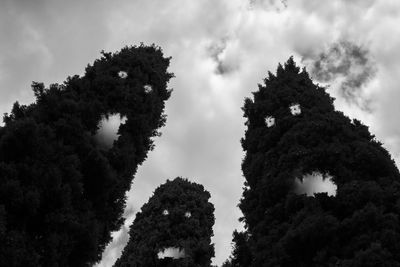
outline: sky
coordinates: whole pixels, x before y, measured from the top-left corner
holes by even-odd
[[[275,72],[278,62],[284,63],[291,55],[300,66],[305,66],[316,83],[326,86],[329,93],[336,98],[335,107],[350,117],[360,119],[391,153],[396,162],[400,164],[400,125],[398,121],[400,92],[400,27],[400,0],[281,0],[200,0],[196,1],[176,0],[90,0],[86,1],[26,0],[1,0],[0,8],[0,113],[9,112],[14,101],[27,105],[35,100],[30,85],[33,80],[47,84],[63,82],[68,75],[82,75],[87,64],[100,57],[100,50],[114,52],[127,45],[153,44],[161,46],[165,55],[172,57],[170,69],[175,75],[168,86],[174,90],[166,105],[167,123],[161,130],[163,136],[155,138],[155,149],[149,153],[146,161],[139,167],[128,195],[125,226],[113,235],[115,240],[108,247],[99,266],[111,266],[119,255],[128,238],[127,231],[136,213],[152,194],[155,188],[169,179],[181,176],[202,184],[212,194],[211,201],[215,206],[214,242],[217,253],[212,263],[219,265],[230,255],[232,231],[244,227],[237,221],[241,214],[237,206],[241,196],[244,179],[241,170],[241,163],[244,156],[240,143],[245,130],[242,108],[245,97],[250,97],[269,70]]]

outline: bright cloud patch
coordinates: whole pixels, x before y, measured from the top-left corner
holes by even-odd
[[[102,116],[102,118],[99,124],[99,128],[95,136],[95,139],[103,148],[108,149],[112,147],[114,141],[118,139],[119,135],[118,134],[118,130],[121,124],[125,123],[126,119],[126,117],[125,116],[121,117],[120,114],[116,113],[118,114],[112,114],[107,117],[108,116]]]
[[[302,179],[296,178],[295,181],[295,193],[300,194],[305,194],[308,196],[312,196],[316,193],[322,193],[326,192],[330,196],[336,196],[337,187],[332,180],[332,176],[328,174],[323,174],[319,172],[314,172],[310,174],[303,175]]]
[[[177,259],[183,258],[187,256],[186,255],[184,249],[177,248],[173,247],[170,247],[166,248],[162,249],[164,250],[159,251],[157,255],[158,259],[170,258]]]

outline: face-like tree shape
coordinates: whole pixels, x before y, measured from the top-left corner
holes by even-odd
[[[254,94],[254,100],[246,99],[244,108],[247,130],[242,145],[246,153],[242,168],[246,181],[246,186],[240,205],[248,231],[249,243],[253,257],[252,266],[400,266],[400,248],[387,240],[400,240],[399,214],[400,192],[400,175],[390,155],[359,121],[349,119],[340,112],[334,110],[333,100],[324,90],[313,83],[305,70],[300,71],[291,57],[284,67],[279,65],[276,75],[271,74]],[[336,194],[324,193],[311,194],[299,187],[299,180],[303,187],[311,182],[300,180],[319,177],[326,177],[335,184]],[[273,127],[264,119],[272,116],[275,122]]]
[[[137,214],[135,219],[130,229],[130,239],[122,254],[121,258],[116,262],[115,266],[188,266],[210,266],[211,259],[214,255],[214,247],[211,243],[212,227],[214,223],[213,206],[209,201],[210,194],[204,190],[203,186],[181,178],[177,178],[172,181],[168,181],[156,189],[153,195]]]
[[[63,85],[52,85],[46,89],[42,83],[32,83],[37,102],[25,107],[16,103],[10,115],[4,116],[5,126],[0,128],[0,263],[6,266],[88,266],[100,259],[102,251],[111,238],[111,231],[118,230],[122,222],[122,214],[125,201],[124,197],[139,164],[143,162],[149,149],[153,146],[151,138],[158,135],[157,129],[165,124],[165,118],[163,114],[165,100],[169,99],[170,93],[167,89],[167,83],[172,76],[167,70],[169,61],[158,47],[141,45],[137,47],[126,47],[116,53],[102,53],[102,57],[86,68],[85,75],[69,77]],[[99,144],[98,130],[103,127],[101,120],[116,113],[124,119],[118,130],[117,139],[107,144]],[[146,85],[151,85],[152,90],[149,94],[145,89]]]

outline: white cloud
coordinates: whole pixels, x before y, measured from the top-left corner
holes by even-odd
[[[118,112],[117,114],[107,114],[107,116],[103,115],[99,123],[98,127],[99,127],[94,137],[97,143],[102,147],[106,149],[108,149],[112,147],[115,140],[117,140],[119,136],[118,131],[121,124],[125,123],[127,118],[125,116],[121,116]]]
[[[186,257],[185,252],[184,250],[179,248],[173,247],[169,247],[164,249],[163,250],[158,252],[157,256],[159,259],[170,258],[177,259],[184,258]]]
[[[326,193],[330,196],[336,196],[337,187],[332,180],[333,177],[328,174],[323,174],[320,172],[316,171],[309,174],[305,174],[300,178],[295,178],[295,194],[305,194],[308,196],[313,196],[317,193]]]

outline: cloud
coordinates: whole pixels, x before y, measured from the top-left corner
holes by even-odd
[[[278,11],[279,12],[288,7],[287,0],[250,0],[250,5],[251,7],[260,8],[268,10]]]
[[[102,267],[107,267],[112,266],[115,262],[120,256],[124,247],[125,247],[128,242],[129,238],[129,225],[124,224],[119,231],[113,233],[112,238],[113,236],[113,241],[108,245],[106,249],[106,253],[103,253],[103,255],[101,263],[100,263],[95,266]]]
[[[206,48],[207,52],[212,60],[215,62],[215,73],[219,75],[224,75],[228,74],[233,75],[239,70],[242,59],[240,55],[236,53],[237,50],[238,40],[232,37],[226,37],[219,40],[214,41],[208,46]]]
[[[362,92],[365,86],[374,76],[376,72],[376,65],[372,60],[368,50],[360,46],[348,41],[339,41],[341,42],[334,43],[325,51],[313,57],[303,57],[303,61],[310,67],[309,70],[311,74],[317,81],[327,83],[333,83],[338,80],[340,80],[339,91],[346,100],[363,106],[363,108],[367,108],[368,99],[359,99],[363,97]]]
[[[295,188],[295,194],[305,194],[308,196],[314,196],[315,193],[327,193],[328,196],[336,196],[337,186],[332,180],[331,176],[327,174],[323,174],[319,172],[314,172],[310,174],[304,174],[301,178],[296,178],[294,182]]]
[[[122,116],[119,114],[107,114],[107,116],[103,115],[99,124],[99,128],[94,137],[96,141],[100,146],[101,147],[105,149],[108,149],[112,147],[115,140],[117,140],[119,136],[118,131],[121,124],[125,123],[127,118],[124,116],[120,117]]]
[[[65,81],[67,75],[82,74],[86,64],[96,58],[104,47],[104,34],[107,30],[102,19],[104,14],[107,10],[106,6],[100,1],[92,1],[69,3],[59,1],[41,0],[33,2],[29,1],[19,1],[5,0],[0,3],[0,34],[1,38],[0,47],[1,52],[0,59],[0,86],[2,93],[0,100],[0,106],[6,106],[11,107],[10,103],[19,100],[22,104],[27,104],[33,101],[33,94],[30,89],[31,81],[38,81],[47,84]]]
[[[167,257],[175,259],[185,258],[186,257],[184,249],[182,249],[174,247],[168,247],[158,253],[157,256],[159,259],[163,259]]]
[[[226,39],[223,39],[218,42],[212,43],[207,49],[209,53],[211,58],[216,62],[216,73],[221,75],[226,73],[230,71],[229,66],[226,66],[222,58],[225,50],[226,50]]]

